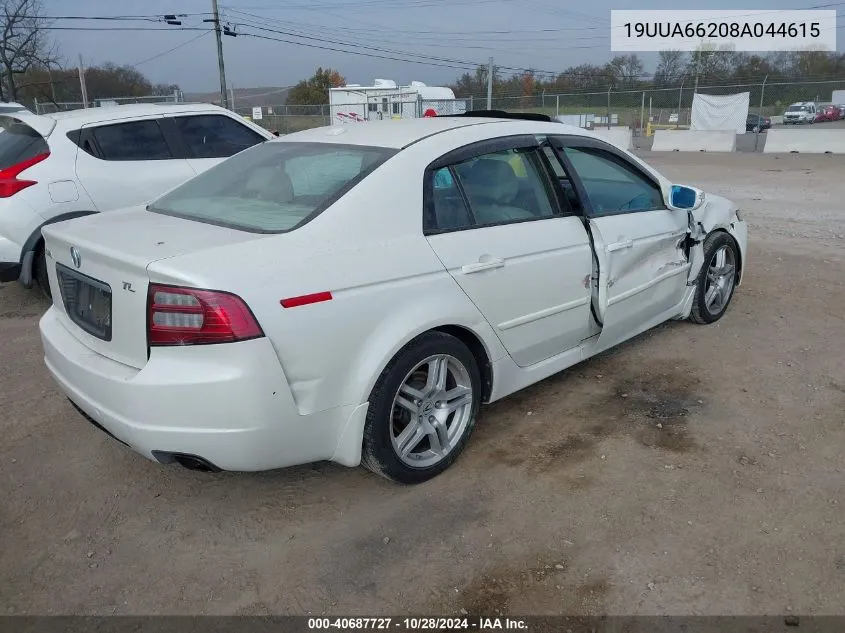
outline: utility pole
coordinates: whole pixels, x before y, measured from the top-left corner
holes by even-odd
[[[50,83],[52,97],[52,101],[55,105],[56,101],[56,97],[55,84],[53,80],[51,71],[49,65],[47,67],[48,78]]]
[[[78,68],[81,91],[82,98],[83,102],[83,107],[88,109],[88,100],[86,83],[85,78],[85,73],[83,63],[82,55],[80,53],[79,58],[79,64]]]
[[[676,129],[680,128],[681,116],[681,109],[682,103],[683,87],[685,80],[685,76],[682,80],[679,92],[678,110],[677,114]]]
[[[702,43],[696,51],[696,72],[695,79],[694,94],[697,94],[697,90],[699,81],[700,61],[701,47],[703,45]]]
[[[492,92],[493,82],[494,64],[494,58],[491,56],[489,60],[487,83],[487,110],[492,110]]]
[[[642,94],[641,109],[640,117],[639,136],[642,138],[644,135],[645,123],[644,119],[645,113],[645,90]]]
[[[764,99],[765,88],[768,77],[768,73],[764,78],[761,88],[760,103],[759,101],[758,119],[754,129],[755,133],[755,151],[757,151],[759,142],[759,137],[761,129],[761,123]]]
[[[220,83],[220,88],[221,106],[228,109],[228,104],[224,63],[222,41],[222,32],[219,15],[218,4],[218,0],[212,0],[213,23],[215,32],[218,60]]]

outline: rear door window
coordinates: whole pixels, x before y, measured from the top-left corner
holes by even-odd
[[[39,155],[49,152],[49,147],[43,137],[28,125],[8,117],[0,117],[0,165],[0,169],[5,169]]]
[[[534,148],[526,150],[511,149],[478,156],[454,166],[454,170],[460,182],[476,224],[481,226],[552,217],[556,213],[551,201],[551,192],[543,175],[543,167]]]
[[[173,156],[160,127],[156,120],[143,120],[95,127],[91,128],[95,140],[99,148],[100,157],[105,160],[112,161],[129,161],[162,160],[172,159]]]
[[[188,148],[192,158],[223,158],[231,156],[264,141],[266,139],[253,130],[227,116],[220,115],[175,116],[174,121],[179,132]]]

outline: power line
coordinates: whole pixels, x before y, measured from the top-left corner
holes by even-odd
[[[291,37],[339,45],[354,48],[360,48],[395,55],[399,55],[453,64],[471,67],[467,70],[472,70],[484,64],[475,61],[461,60],[434,56],[402,50],[397,50],[371,46],[352,41],[331,39],[319,36],[299,33],[291,30],[274,29],[269,27],[257,25],[251,22],[236,22],[237,25]],[[553,71],[505,66],[499,66],[500,69],[524,72],[531,71],[539,75],[557,75],[560,71]],[[294,44],[302,42],[289,42]],[[464,48],[474,48],[468,46]]]
[[[167,31],[171,32],[186,31],[212,31],[205,27],[182,27],[178,28],[154,27],[67,27],[45,26],[38,26],[39,30],[79,31],[102,31],[106,32],[127,31]]]
[[[159,14],[155,15],[140,15],[108,16],[82,16],[74,15],[52,16],[35,15],[29,16],[19,16],[23,19],[63,20],[122,21],[145,21],[160,22],[165,21],[165,14]],[[179,17],[194,17],[206,15],[211,15],[207,12],[205,13],[185,13],[175,14]]]
[[[469,66],[477,66],[477,62],[468,62],[464,60],[458,60],[415,53],[403,51],[399,51],[350,42],[299,34],[295,32],[288,31],[250,24],[240,24],[243,26],[261,31],[284,35],[308,40],[312,40],[337,45],[358,48],[396,55],[400,55],[410,57],[416,57],[429,60]]]
[[[509,2],[513,0],[374,0],[357,0],[349,3],[318,3],[310,2],[306,5],[287,3],[285,7],[273,6],[244,6],[240,8],[258,10],[269,10],[282,9],[294,11],[318,11],[337,9],[354,9],[358,11],[369,8],[376,9],[405,9],[435,7],[441,7],[452,8],[456,6],[471,6]]]
[[[462,71],[473,70],[484,65],[479,62],[432,56],[423,54],[371,46],[353,42],[333,39],[300,33],[290,30],[275,29],[245,21],[236,24],[261,31],[284,35],[290,37],[354,48],[358,48],[407,57],[414,57],[441,63],[428,65],[452,67],[457,63]],[[579,76],[579,73],[568,72],[559,70],[555,71],[533,68],[525,68],[501,65],[495,66],[499,70],[509,71],[513,74],[532,73],[537,76],[543,76],[556,77],[562,74],[568,76]],[[412,61],[416,63],[422,63],[417,60],[400,59],[378,55],[367,55],[373,57],[389,59],[396,61]],[[307,45],[303,42],[273,38],[264,38],[297,45]],[[625,75],[631,78],[639,78],[652,77],[651,73],[639,73],[635,75]],[[589,49],[596,48],[606,48],[603,46],[572,47],[572,49],[583,48]],[[580,73],[586,75],[592,75],[592,73]],[[611,70],[607,69],[606,73],[610,74]],[[365,55],[363,53],[357,52],[355,54]],[[354,51],[339,51],[348,53]]]
[[[270,22],[276,24],[289,24],[301,30],[325,32],[326,30],[337,32],[357,31],[356,37],[368,37],[373,33],[378,33],[381,41],[388,41],[380,34],[392,32],[388,30],[383,31],[363,29],[351,29],[347,27],[334,27],[269,18],[235,9],[227,8],[229,12],[254,18],[265,23]],[[411,34],[419,41],[444,43],[443,36],[450,36],[454,34],[469,34],[476,33],[471,31],[466,32],[408,31],[400,31],[396,32]],[[550,39],[541,39],[532,37],[504,40],[497,38],[497,42],[505,41],[507,43],[547,41],[545,42],[558,42],[558,38]],[[567,41],[578,40],[608,39],[606,35],[593,35],[583,37],[567,38]],[[490,38],[450,38],[448,42],[463,41],[486,41]],[[505,35],[518,32],[502,31],[478,31],[477,33]],[[538,29],[527,33],[557,32],[561,29]],[[439,37],[427,37],[423,34],[439,35]],[[559,50],[569,50],[567,47]]]
[[[346,50],[314,44],[283,39],[251,33],[239,33],[239,36],[250,37],[254,38],[285,43],[320,49],[382,59],[407,63],[414,63],[432,66],[444,67],[467,71],[468,70],[474,70],[474,67],[469,68],[450,64],[444,64],[412,59],[404,59],[352,50]]]
[[[374,47],[352,40],[348,37],[344,40],[332,40],[322,35],[318,36],[311,33],[287,29],[272,29],[265,26],[260,26],[242,18],[238,18],[243,20],[242,25],[260,30],[281,34],[290,37],[321,42],[326,42],[343,46],[368,49],[391,54],[432,60],[447,63],[478,67],[484,65],[478,62],[438,57],[417,53]],[[524,68],[501,65],[499,69],[518,73],[527,72],[532,72],[537,75],[557,76],[562,71],[555,71],[539,69]],[[261,20],[265,23],[269,22],[279,24],[286,23],[277,18],[272,18],[247,12],[238,8],[226,7],[227,11]],[[607,45],[584,45],[582,46],[558,47],[557,50],[604,49]],[[608,26],[603,27],[569,27],[576,30],[594,30],[598,29],[607,30]],[[837,3],[830,3],[809,8],[845,5],[845,1]],[[580,38],[568,38],[571,39],[605,39],[605,35]],[[486,50],[494,50],[487,47],[463,45],[463,48],[476,48]],[[512,32],[499,30],[493,33],[506,35]],[[327,29],[333,29],[322,24],[323,33]],[[559,29],[550,29],[546,32],[557,32]],[[781,13],[781,9],[770,13]],[[428,31],[433,34],[438,32]],[[413,33],[411,30],[406,33]]]
[[[289,10],[305,9],[322,12],[327,8],[359,8],[365,2],[375,2],[379,0],[362,0],[362,2],[356,2],[348,4],[330,6],[326,5],[311,5],[307,7],[296,6],[256,7],[225,7],[229,10],[238,13],[247,13],[240,9]],[[609,30],[613,27],[609,24],[604,24],[600,26],[564,27],[553,29],[542,29],[537,32],[553,32]],[[735,15],[711,18],[718,21],[734,19],[740,17],[774,14],[793,11],[796,9],[781,9],[775,10]],[[803,10],[821,9],[841,6],[845,6],[845,2],[835,2],[802,7]],[[465,32],[463,33],[509,34],[515,32],[511,30]],[[399,8],[406,5],[399,5],[396,0],[383,0],[389,4],[383,5]],[[427,31],[420,33],[439,34],[449,34],[449,32],[439,31]],[[408,0],[415,2],[434,2],[434,0]],[[264,16],[256,16],[252,14],[246,14],[263,19],[274,19]],[[498,0],[466,0],[478,2],[496,1]],[[395,32],[414,33],[414,31],[394,31]],[[694,21],[686,20],[678,23],[690,23]],[[455,0],[448,7],[454,6]],[[393,31],[387,26],[386,31]],[[441,4],[431,6],[446,6]],[[562,11],[576,12],[562,9]],[[343,19],[349,19],[345,15]],[[614,28],[622,28],[620,25]]]
[[[196,41],[203,37],[207,36],[211,31],[207,29],[206,31],[180,44],[155,55],[140,61],[130,64],[130,66],[138,66],[154,60],[164,56]]]
[[[416,57],[422,60],[429,60],[453,65],[448,67],[457,67],[453,64],[459,64],[461,70],[473,70],[484,65],[478,62],[433,56],[405,51],[400,51],[378,47],[374,47],[357,43],[299,34],[295,32],[254,25],[249,23],[237,23],[241,26],[267,32],[308,40],[328,43],[351,48],[358,48],[407,57]],[[544,75],[557,76],[562,71],[552,71],[536,69],[514,67],[501,65],[497,69],[513,71],[517,73],[532,72],[537,75]],[[287,43],[304,45],[306,43],[288,40],[279,40]],[[384,58],[399,61],[410,61],[408,60],[397,60],[391,57]],[[430,64],[434,65],[444,65],[442,64]]]

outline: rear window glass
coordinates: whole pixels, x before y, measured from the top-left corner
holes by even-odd
[[[92,128],[93,134],[104,160],[121,161],[165,160],[173,158],[160,128],[156,120],[143,120]]]
[[[0,169],[4,169],[49,151],[48,145],[41,135],[30,127],[14,119],[7,117],[0,117]]]
[[[190,180],[153,203],[148,210],[194,220],[255,232],[281,232],[294,229],[330,205],[393,154],[395,150],[375,147],[314,143],[268,142],[236,155]]]
[[[224,115],[195,115],[193,116],[175,117],[174,121],[183,138],[188,145],[194,158],[218,158],[231,156],[266,140],[257,133],[244,125]]]

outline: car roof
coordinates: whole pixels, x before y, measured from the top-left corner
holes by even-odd
[[[308,142],[346,144],[400,149],[430,136],[469,126],[497,124],[496,128],[491,130],[491,136],[510,133],[515,134],[547,134],[551,133],[588,136],[592,136],[581,128],[556,122],[541,122],[516,119],[507,119],[472,117],[450,117],[446,116],[396,120],[389,120],[342,124],[311,129],[287,135],[273,142]]]
[[[62,129],[77,129],[88,124],[122,120],[141,117],[160,116],[177,113],[228,112],[222,108],[213,104],[201,103],[160,103],[158,104],[129,104],[109,106],[103,106],[44,114],[36,114],[27,110],[12,112],[2,112],[0,115],[18,120],[33,128],[40,134],[45,137],[49,136],[58,125]]]
[[[117,119],[146,116],[166,115],[171,112],[197,112],[213,110],[223,110],[218,106],[211,104],[189,103],[161,103],[157,104],[131,104],[104,106],[66,111],[40,115],[60,121],[71,121],[82,124]]]

